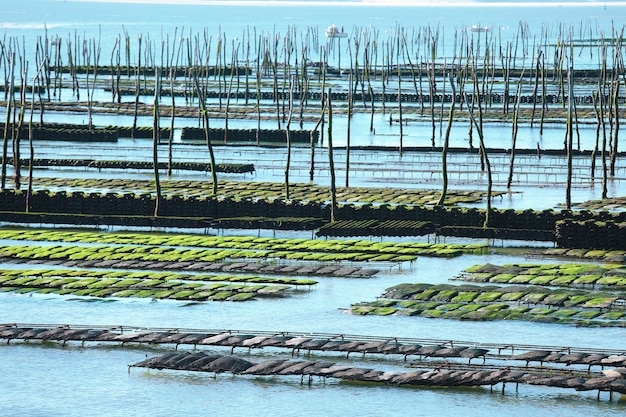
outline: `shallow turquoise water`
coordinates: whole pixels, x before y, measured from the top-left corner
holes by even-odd
[[[400,388],[314,379],[312,386],[301,385],[298,377],[247,377],[166,371],[131,369],[129,373],[126,366],[162,352],[156,348],[95,345],[21,344],[0,345],[0,373],[13,376],[5,380],[0,395],[0,405],[9,415],[48,416],[108,415],[125,416],[186,414],[191,415],[267,415],[274,413],[289,415],[470,415],[497,416],[506,412],[513,416],[596,415],[621,416],[626,410],[626,402],[609,401],[606,392],[597,403],[594,392],[583,393],[522,385],[516,394],[514,385],[507,385],[504,396],[499,389],[452,389]],[[314,289],[288,298],[240,303],[206,303],[188,306],[178,302],[131,300],[85,302],[72,297],[32,296],[0,293],[0,316],[3,322],[72,323],[178,328],[197,328],[309,332],[460,340],[470,342],[514,343],[622,349],[624,345],[624,329],[581,328],[527,322],[501,321],[481,323],[394,316],[382,317],[352,316],[343,312],[353,302],[373,300],[389,286],[404,282],[445,282],[463,268],[476,263],[524,262],[523,257],[483,256],[464,256],[450,260],[421,257],[413,266],[381,273],[379,277],[368,279],[343,279],[321,278]],[[403,360],[368,355],[363,363],[358,355],[346,361],[345,356],[327,353],[313,358],[389,370],[402,369]],[[290,356],[287,352],[266,349],[251,351],[253,361]],[[225,355],[230,351],[218,347],[209,349]],[[245,357],[248,351],[241,349],[234,352]]]

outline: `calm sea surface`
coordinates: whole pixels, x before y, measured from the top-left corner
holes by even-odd
[[[375,386],[332,381],[315,381],[311,386],[301,385],[299,378],[217,376],[179,372],[130,370],[126,366],[162,352],[156,349],[97,346],[21,344],[0,345],[0,415],[5,416],[250,416],[254,415],[315,416],[544,416],[625,416],[626,403],[622,400],[596,402],[594,393],[580,393],[564,390],[522,386],[517,394],[511,386],[504,395],[484,389],[434,389]],[[496,264],[530,261],[521,256],[464,256],[450,260],[423,257],[413,264],[385,270],[375,278],[364,280],[320,278],[316,288],[287,298],[241,303],[206,303],[188,306],[176,302],[136,300],[86,302],[75,298],[40,295],[30,296],[0,293],[0,323],[60,323],[185,328],[200,328],[339,333],[463,340],[481,342],[514,343],[626,349],[626,332],[622,329],[581,328],[524,322],[469,323],[450,320],[433,320],[411,317],[356,317],[343,312],[353,303],[373,300],[390,286],[405,282],[444,283],[470,265],[490,262]],[[177,30],[207,31],[212,34],[225,33],[227,39],[240,36],[248,29],[265,33],[284,32],[290,25],[299,28],[314,27],[322,35],[330,22],[347,29],[371,26],[383,32],[399,24],[407,28],[415,26],[441,27],[450,46],[455,28],[466,28],[476,24],[500,29],[503,36],[513,37],[521,20],[538,35],[542,26],[586,27],[610,33],[612,23],[626,22],[626,8],[600,5],[592,7],[390,7],[310,6],[306,7],[153,5],[24,0],[2,5],[0,28],[7,36],[33,42],[47,28],[49,35],[94,37],[101,33],[104,50],[108,50],[117,36],[125,30],[134,37],[140,34],[159,41]],[[385,369],[403,365],[371,357],[366,366]],[[254,360],[273,358],[282,352],[252,352]],[[333,360],[346,361],[343,357],[329,357]]]

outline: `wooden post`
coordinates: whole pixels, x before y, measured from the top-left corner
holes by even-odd
[[[449,139],[454,115],[456,91],[452,72],[448,73],[452,94],[452,101],[450,107],[449,116],[445,134],[444,141],[442,149],[442,176],[443,182],[441,195],[436,205],[440,206],[444,205],[447,192],[448,181],[447,164],[447,155],[449,143]]]
[[[212,195],[217,197],[218,187],[215,159],[209,131],[209,119],[208,112],[206,108],[205,97],[205,92],[200,87],[196,71],[192,67],[191,73],[193,80],[195,90],[198,97],[201,113],[204,120],[205,136],[210,158],[210,167],[212,175]]]
[[[336,208],[337,204],[336,197],[335,174],[334,165],[333,149],[332,140],[332,99],[331,88],[329,88],[328,93],[327,99],[328,117],[328,133],[327,144],[329,163],[330,182],[331,202],[331,206],[330,221],[333,222],[336,220]]]
[[[521,86],[524,74],[524,70],[522,70],[519,81],[518,82],[516,96],[516,100],[514,104],[513,114],[512,135],[512,143],[510,161],[509,170],[509,174],[507,182],[507,188],[510,189],[512,184],[515,158],[516,143],[518,131],[518,123],[519,111],[521,95]]]
[[[0,187],[3,191],[6,187],[7,163],[8,146],[9,134],[12,136],[13,130],[11,126],[11,116],[14,99],[13,95],[14,93],[14,80],[15,58],[15,52],[11,50],[9,60],[10,71],[9,80],[9,94],[7,100],[7,104],[6,117],[3,137],[2,160]]]
[[[573,138],[573,122],[572,124],[573,116],[573,69],[571,64],[568,69],[568,104],[567,127],[567,174],[566,197],[566,206],[567,210],[571,210],[571,205],[572,169]]]
[[[285,201],[290,199],[289,174],[291,158],[291,142],[290,129],[293,107],[293,83],[290,83],[289,94],[288,116],[285,129],[287,148],[286,162],[285,169]]]
[[[153,165],[155,184],[155,191],[156,191],[154,215],[156,218],[159,214],[159,210],[161,199],[161,190],[159,174],[158,149],[158,145],[160,140],[160,115],[159,102],[160,80],[160,70],[155,66],[155,90],[154,95],[153,118]]]

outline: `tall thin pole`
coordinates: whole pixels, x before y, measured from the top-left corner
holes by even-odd
[[[158,145],[160,140],[160,115],[159,102],[160,80],[160,73],[159,68],[155,68],[155,91],[154,96],[153,129],[153,165],[155,184],[155,188],[156,194],[154,215],[156,218],[159,214],[159,209],[161,198],[161,190],[159,174],[158,149]]]
[[[566,197],[566,208],[570,211],[572,202],[571,201],[572,173],[572,161],[573,139],[573,122],[572,124],[573,116],[573,69],[570,65],[568,69],[568,105],[567,128],[567,174]]]
[[[327,97],[328,119],[328,133],[327,144],[329,163],[330,182],[331,200],[331,205],[330,220],[331,222],[335,221],[336,217],[336,208],[337,204],[336,197],[336,193],[334,161],[333,153],[332,136],[332,109],[331,88],[329,88]]]

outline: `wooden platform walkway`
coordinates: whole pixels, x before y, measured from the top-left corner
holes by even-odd
[[[326,333],[309,333],[238,330],[150,328],[127,326],[108,326],[9,323],[0,325],[0,338],[9,344],[13,341],[27,343],[48,341],[53,342],[101,343],[173,345],[177,351],[134,364],[129,367],[135,367],[252,375],[299,375],[310,383],[314,376],[399,385],[448,386],[491,386],[502,384],[503,393],[506,382],[574,389],[580,391],[598,390],[598,400],[601,392],[626,394],[626,352],[617,350],[566,346],[548,346],[418,338],[404,338]],[[384,355],[385,359],[404,358],[403,371],[386,371],[340,364],[326,359],[331,353],[352,354]],[[287,350],[293,357],[302,353],[324,352],[326,360],[316,361],[285,359],[273,360],[256,363],[232,356],[236,348],[253,349],[273,348]],[[230,347],[230,356],[210,353],[198,347]],[[178,352],[179,346],[190,348],[193,352]],[[409,356],[415,357],[415,361],[407,362]],[[592,371],[593,365],[600,368]]]
[[[127,343],[184,346],[195,348],[202,346],[218,346],[229,347],[232,353],[236,348],[254,349],[277,348],[289,350],[294,355],[316,351],[345,353],[347,357],[351,354],[363,354],[396,355],[406,361],[409,356],[421,359],[465,360],[469,363],[476,359],[495,361],[505,361],[510,366],[513,360],[528,366],[532,363],[577,366],[589,373],[592,367],[626,367],[626,350],[621,350],[565,346],[551,346],[498,343],[484,343],[472,341],[374,336],[324,333],[218,329],[153,328],[127,326],[102,326],[55,324],[0,323],[0,339],[7,342],[18,341],[87,342]]]
[[[232,356],[213,355],[200,351],[194,352],[172,353],[150,358],[129,366],[129,370],[134,367],[183,371],[222,373],[226,372],[241,375],[263,375],[282,376],[297,375],[301,377],[301,384],[306,377],[311,385],[313,377],[330,378],[396,385],[447,387],[465,387],[488,386],[492,389],[495,385],[500,384],[504,395],[506,383],[515,383],[517,392],[520,383],[586,391],[598,390],[598,401],[602,392],[608,392],[611,400],[614,392],[626,395],[626,369],[616,370],[611,373],[585,378],[570,372],[555,373],[551,369],[540,372],[522,369],[500,368],[473,368],[470,364],[461,369],[443,369],[438,367],[430,370],[420,369],[409,371],[387,371],[366,367],[358,367],[326,361],[316,361],[277,359],[255,362]]]
[[[42,258],[30,258],[27,263],[32,264],[52,265],[66,267],[125,269],[133,269],[159,271],[174,271],[208,273],[237,273],[312,277],[321,276],[332,277],[369,278],[379,273],[379,269],[358,266],[297,264],[292,264],[285,260],[279,260],[275,263],[269,263],[241,260],[211,262],[205,261],[171,261],[115,260],[77,260]],[[0,255],[0,264],[23,264],[24,260],[12,255]]]

